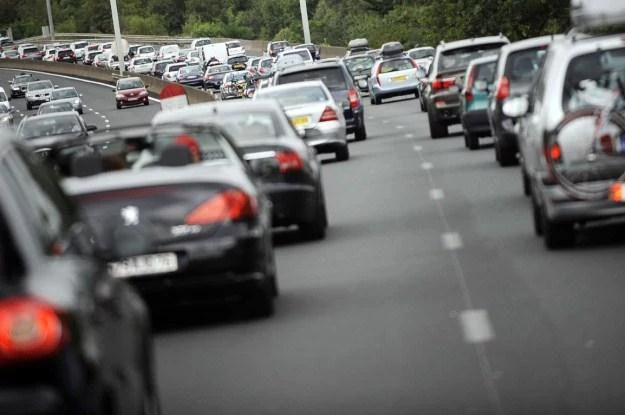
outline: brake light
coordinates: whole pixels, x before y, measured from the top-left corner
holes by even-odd
[[[185,217],[185,223],[188,225],[205,225],[218,222],[229,221],[252,217],[257,213],[257,204],[256,200],[240,190],[232,189],[220,193],[207,200],[198,206]]]
[[[544,149],[545,153],[545,157],[547,160],[551,160],[555,162],[557,162],[561,161],[562,152],[561,149],[560,145],[558,143],[554,143],[549,147]]]
[[[277,160],[279,165],[279,169],[281,173],[285,173],[291,171],[298,171],[303,170],[304,164],[300,156],[295,152],[287,151],[282,152],[278,152],[275,156],[276,161]]]
[[[466,85],[465,93],[464,93],[466,102],[467,101],[472,101],[474,97],[473,92],[472,94],[472,89],[477,73],[477,68],[478,67],[474,66],[469,74],[467,78]]]
[[[332,121],[337,121],[338,119],[337,113],[330,107],[326,107],[321,116],[319,121],[321,122]]]
[[[67,339],[67,334],[59,316],[53,307],[40,301],[26,297],[19,297],[0,301],[0,365],[22,361],[33,360],[49,356],[60,350]]]
[[[618,182],[611,184],[609,191],[609,198],[611,201],[618,202],[625,202],[625,197],[624,199],[625,194],[623,191],[623,183],[619,182]]]
[[[601,149],[605,154],[613,154],[614,152],[614,148],[612,138],[609,134],[605,134],[600,137],[599,141]]]
[[[440,90],[449,88],[454,85],[455,85],[457,79],[453,78],[443,78],[441,79],[436,79],[431,83],[433,91],[434,90]]]
[[[510,84],[508,79],[506,76],[502,76],[499,81],[496,91],[496,98],[498,101],[502,101],[509,97],[510,93]]]
[[[360,98],[357,91],[353,88],[351,88],[348,92],[348,98],[350,105],[352,109],[358,108],[360,105]]]

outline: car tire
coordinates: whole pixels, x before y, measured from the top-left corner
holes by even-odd
[[[421,112],[426,112],[427,110],[424,102],[421,96],[420,98],[420,106]]]
[[[356,128],[355,133],[355,141],[363,141],[367,139],[367,134],[366,127],[363,119],[362,125]]]
[[[275,313],[274,295],[271,280],[267,279],[264,284],[263,284],[249,301],[250,310],[253,317],[260,318],[269,318]]]
[[[516,152],[513,148],[507,147],[501,147],[500,140],[496,140],[495,145],[498,149],[498,156],[499,154],[498,160],[500,167],[506,167],[513,166],[518,164],[518,160],[516,156]]]
[[[326,230],[328,225],[327,214],[323,193],[321,190],[318,199],[314,218],[309,222],[299,223],[299,232],[308,240],[320,240],[325,238],[326,234]]]
[[[27,102],[27,110],[31,110],[33,108],[32,104],[31,104]]]
[[[532,198],[532,209],[533,223],[534,231],[535,235],[539,237],[543,236],[543,222],[542,213],[540,207],[534,198]]]
[[[428,107],[428,117],[430,133],[432,139],[442,138],[448,136],[448,125],[440,123],[436,120],[436,117],[433,110]]]
[[[350,155],[349,150],[349,148],[347,144],[341,146],[336,150],[335,155],[336,161],[345,161],[349,160]]]
[[[116,105],[116,106],[118,110],[122,108],[122,104],[118,102]]]
[[[467,147],[471,150],[475,150],[479,149],[479,140],[478,135],[467,132],[465,132],[465,138],[467,142]]]
[[[145,102],[144,100],[144,105],[146,106],[150,105],[149,99],[148,98]]]
[[[370,101],[371,105],[377,105],[377,101],[372,93],[371,95],[370,93]]]
[[[525,169],[521,169],[522,178],[523,186],[523,192],[525,196],[531,196],[532,192],[532,191],[528,175],[527,174],[524,170]]]
[[[84,112],[82,108],[81,107],[78,111],[79,114],[82,115],[83,115],[83,111]]]
[[[543,210],[542,215],[542,227],[545,245],[548,250],[556,250],[571,247],[575,244],[575,234],[574,223],[570,222],[554,222],[549,220]]]

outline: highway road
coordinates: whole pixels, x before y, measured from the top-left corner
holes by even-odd
[[[441,140],[430,140],[426,115],[419,111],[418,100],[398,98],[378,106],[366,106],[368,141],[349,144],[352,157],[347,163],[324,163],[323,170],[330,225],[326,241],[304,243],[291,233],[276,234],[276,251],[281,292],[275,317],[265,321],[221,316],[219,311],[204,311],[218,316],[183,325],[184,316],[156,335],[159,385],[165,414],[223,414],[395,414],[621,414],[625,412],[625,316],[624,227],[583,229],[575,249],[550,253],[533,233],[529,201],[523,196],[519,168],[498,168],[492,147],[468,152],[460,134]],[[84,93],[87,105],[95,110],[85,117],[104,128],[105,118],[113,126],[148,121],[158,105],[116,111],[111,91],[99,86],[54,78],[59,85],[74,84]],[[0,71],[0,84],[7,85],[8,71]],[[23,112],[23,103],[17,100],[13,102]]]

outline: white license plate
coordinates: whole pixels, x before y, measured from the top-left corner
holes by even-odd
[[[448,88],[448,92],[453,93],[458,93],[459,91],[459,87],[457,86],[452,86]]]
[[[131,97],[127,99],[130,101],[135,101],[139,99],[136,97]]]
[[[136,276],[158,274],[173,272],[178,270],[179,266],[177,257],[175,253],[165,253],[161,254],[143,255],[129,258],[123,261],[109,263],[108,267],[110,275],[116,278],[124,278]]]

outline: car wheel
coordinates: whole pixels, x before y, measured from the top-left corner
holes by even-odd
[[[448,135],[448,125],[440,123],[436,120],[436,115],[434,114],[434,110],[428,107],[428,118],[431,138],[434,139],[445,137]]]
[[[424,102],[420,96],[420,106],[421,112],[426,112],[427,110]]]
[[[419,91],[417,89],[414,94],[416,99],[419,99],[420,97]]]
[[[366,127],[363,120],[362,125],[360,125],[355,131],[355,140],[358,141],[363,141],[367,139],[367,136]]]
[[[523,192],[525,196],[530,196],[531,194],[531,188],[529,178],[526,172],[522,169],[521,170],[522,174],[523,188]]]
[[[377,101],[372,93],[371,95],[370,93],[370,103],[373,105],[377,105]]]
[[[498,152],[499,156],[498,161],[501,167],[505,167],[517,165],[518,161],[516,156],[516,152],[513,148],[507,147],[501,147],[499,139],[494,145],[499,147]]]
[[[540,207],[534,198],[532,198],[532,206],[533,220],[533,224],[535,235],[539,237],[543,235],[543,222],[542,215]]]
[[[259,318],[266,318],[270,317],[274,314],[275,308],[274,301],[274,297],[270,286],[272,282],[268,281],[267,286],[259,289],[254,298],[249,299],[250,310],[253,316]]]
[[[335,153],[336,161],[344,161],[348,160],[350,155],[349,152],[349,148],[347,144],[340,146]]]
[[[327,214],[323,192],[320,193],[317,204],[315,215],[312,221],[299,224],[299,230],[304,237],[309,240],[320,240],[325,238],[328,223],[327,218]]]
[[[116,105],[117,109],[121,109],[122,108],[122,104],[118,102],[117,103]]]
[[[549,220],[543,210],[542,215],[542,228],[547,249],[554,250],[565,248],[573,246],[575,242],[575,234],[574,223],[568,222],[554,222]]]
[[[78,111],[79,114],[82,115],[83,115],[83,110],[81,107]]]
[[[33,107],[31,106],[33,105],[27,102],[27,110],[31,110]]]
[[[465,138],[467,141],[467,147],[471,150],[475,150],[479,149],[479,139],[477,135],[468,132],[466,133],[465,134]]]
[[[148,99],[144,101],[144,105],[146,106],[150,105],[149,99]]]

